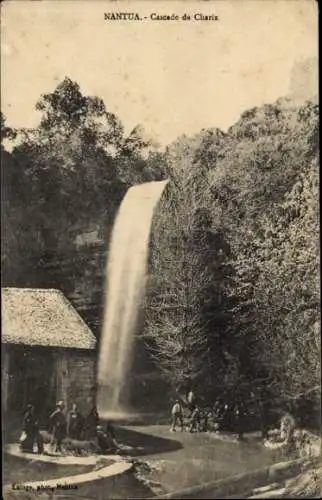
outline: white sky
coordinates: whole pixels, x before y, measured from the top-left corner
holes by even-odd
[[[66,75],[77,81],[85,94],[101,96],[109,110],[117,114],[128,131],[139,122],[161,143],[167,143],[183,133],[192,134],[203,128],[216,126],[225,129],[236,121],[243,110],[272,101],[287,93],[291,69],[296,61],[309,57],[318,57],[318,4],[313,0],[220,0],[204,2],[186,1],[139,1],[49,0],[37,1],[11,0],[2,5],[2,109],[6,116],[8,125],[15,127],[36,125],[40,117],[34,110],[34,106],[41,93],[51,92]],[[148,17],[152,12],[173,14],[193,13],[216,14],[221,18],[219,22],[168,22],[144,21],[140,22],[104,21],[104,11],[136,12]]]

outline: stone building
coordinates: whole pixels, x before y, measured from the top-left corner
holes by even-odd
[[[22,414],[28,403],[33,403],[43,423],[54,407],[57,400],[64,400],[68,409],[74,401],[83,413],[87,413],[95,402],[96,390],[96,339],[92,332],[60,290],[52,289],[2,288],[2,403],[6,420]]]

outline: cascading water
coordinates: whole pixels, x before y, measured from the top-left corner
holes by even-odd
[[[100,414],[108,418],[123,418],[127,409],[121,401],[121,395],[132,359],[133,342],[140,304],[145,288],[150,229],[154,210],[168,181],[161,181],[142,184],[129,189],[121,205],[114,225],[107,264],[107,291],[98,367],[98,387],[97,404]]]

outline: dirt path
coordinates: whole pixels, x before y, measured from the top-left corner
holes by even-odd
[[[169,426],[141,426],[124,429],[128,432],[125,442],[135,445],[140,444],[146,452],[140,456],[136,456],[135,470],[138,478],[150,487],[157,494],[162,494],[186,488],[236,475],[270,465],[281,460],[280,456],[271,451],[264,448],[261,443],[242,443],[237,441],[234,436],[216,436],[206,433],[170,432]],[[148,444],[155,438],[162,438],[164,442],[157,443],[153,450]]]
[[[98,461],[103,460],[112,461],[114,462],[124,460],[120,455],[91,455],[85,456],[69,455],[63,456],[65,455],[44,454],[26,453],[21,451],[18,443],[14,443],[6,445],[5,450],[8,454],[19,458],[28,460],[33,461],[35,460],[43,462],[50,463],[57,465],[79,465],[88,466],[95,465]]]

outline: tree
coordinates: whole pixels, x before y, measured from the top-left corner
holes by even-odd
[[[281,395],[295,397],[312,389],[320,384],[320,366],[319,309],[320,299],[319,295],[318,234],[319,230],[318,207],[318,159],[316,158],[304,167],[292,189],[285,198],[281,208],[281,216],[274,221],[267,221],[268,226],[266,244],[259,254],[262,263],[256,289],[256,305],[259,310],[262,325],[258,333],[258,342],[256,352],[277,386]]]
[[[66,77],[51,94],[43,94],[36,104],[36,109],[42,112],[42,118],[40,123],[39,134],[44,134],[49,143],[52,139],[56,143],[59,136],[60,141],[71,140],[73,146],[86,147],[100,147],[108,151],[110,147],[119,148],[123,140],[123,126],[117,117],[112,113],[108,112],[104,103],[100,98],[96,97],[82,96],[79,85]]]
[[[170,380],[182,382],[191,376],[215,385],[220,381],[234,383],[243,377],[254,385],[269,382],[276,395],[293,397],[316,386],[319,373],[319,354],[316,325],[319,317],[317,283],[317,240],[311,236],[318,233],[317,192],[318,109],[312,101],[299,106],[288,99],[280,99],[277,103],[250,110],[225,134],[215,130],[204,131],[190,139],[183,136],[167,149],[170,186],[155,218],[151,246],[152,291],[149,300],[146,333],[152,352]]]
[[[51,93],[42,95],[36,105],[36,109],[42,112],[42,116],[39,127],[33,130],[23,130],[25,138],[13,152],[24,167],[24,173],[32,179],[39,203],[39,208],[53,228],[57,235],[64,230],[64,222],[68,228],[82,220],[87,221],[98,215],[107,217],[106,200],[110,199],[109,204],[118,203],[122,186],[117,178],[115,162],[113,158],[123,139],[123,128],[117,118],[107,111],[102,100],[96,97],[88,97],[81,94],[78,84],[67,78]]]
[[[1,152],[3,149],[3,141],[7,139],[14,139],[16,136],[16,131],[10,127],[9,128],[6,124],[6,119],[3,113],[1,111],[0,113],[1,133]]]
[[[294,105],[289,101],[280,101],[274,105],[248,111],[236,125],[229,131],[222,157],[216,164],[216,169],[210,173],[213,192],[224,208],[222,221],[232,252],[233,279],[230,283],[231,291],[238,299],[233,309],[232,326],[239,329],[244,349],[246,362],[256,375],[269,377],[276,395],[292,397],[315,386],[319,372],[319,356],[314,329],[319,316],[317,306],[319,302],[317,285],[318,257],[317,239],[314,235],[318,234],[317,190],[318,110],[314,103],[308,102],[300,107]]]
[[[211,205],[211,194],[205,175],[200,175],[201,170],[194,163],[195,144],[199,144],[199,138],[193,138],[191,142],[184,136],[174,144],[168,152],[168,173],[170,177],[170,184],[161,201],[152,229],[150,261],[150,286],[146,306],[146,322],[144,334],[148,349],[173,389],[182,389],[192,382],[200,385],[200,392],[206,393],[211,382],[220,380],[226,362],[223,358],[223,327],[220,318],[222,314],[224,289],[223,269],[227,255],[219,227],[213,227],[209,212]],[[192,153],[190,158],[186,151]]]
[[[167,176],[167,158],[165,154],[158,151],[157,145],[146,133],[142,126],[136,126],[123,141],[116,158],[117,168],[119,178],[128,186],[132,186],[138,184],[146,182],[164,180]]]
[[[85,290],[86,298],[99,316],[96,306],[98,290],[104,287],[105,263],[109,237],[120,202],[127,188],[134,183],[153,179],[155,170],[157,178],[162,177],[162,158],[151,147],[151,142],[145,138],[142,128],[136,127],[128,137],[124,134],[122,125],[118,118],[108,110],[102,100],[95,96],[87,96],[82,93],[78,84],[66,77],[52,92],[41,95],[35,107],[41,114],[39,126],[33,129],[21,129],[17,131],[17,140],[13,145],[12,155],[8,153],[3,171],[3,191],[6,192],[3,255],[4,265],[4,283],[28,286],[58,286],[68,295],[76,295],[79,290]],[[90,249],[79,250],[77,240],[86,232],[97,232],[100,240]],[[12,137],[12,132],[2,119],[2,137]],[[133,163],[139,167],[133,174],[132,169]]]
[[[166,224],[166,217],[175,215],[171,209],[168,200],[161,207],[163,216],[158,216],[158,227],[154,231],[152,255],[151,259],[152,271],[154,279],[153,292],[148,307],[146,336],[149,340],[149,347],[168,379],[174,378],[176,384],[181,385],[190,378],[198,378],[205,369],[205,355],[207,348],[207,340],[200,325],[200,313],[197,293],[198,289],[206,283],[207,277],[205,270],[200,274],[200,262],[197,254],[188,248],[190,235],[186,232],[186,240],[179,240],[183,233],[179,229],[180,222],[178,217],[175,224]],[[187,227],[183,228],[187,232]]]
[[[36,107],[42,114],[39,126],[32,130],[12,131],[1,115],[1,139],[19,138],[11,154],[2,147],[2,161],[4,240],[2,258],[6,283],[37,286],[40,282],[53,283],[54,279],[48,272],[49,264],[55,269],[55,282],[67,289],[80,289],[102,295],[107,240],[121,199],[130,185],[153,180],[170,179],[153,221],[150,245],[148,292],[145,305],[145,321],[142,337],[152,357],[174,390],[194,380],[205,394],[211,395],[212,387],[239,383],[242,378],[254,385],[257,379],[266,379],[277,397],[294,398],[319,386],[320,351],[318,322],[320,316],[318,279],[318,141],[319,121],[317,104],[312,100],[300,105],[289,98],[279,99],[276,103],[249,110],[225,133],[217,129],[203,130],[193,137],[181,136],[162,153],[156,149],[142,127],[135,127],[127,137],[118,118],[108,111],[101,99],[83,95],[78,84],[67,78],[51,93],[42,95]],[[76,251],[75,237],[94,225],[105,233],[105,243],[94,258],[91,247],[80,255]]]

